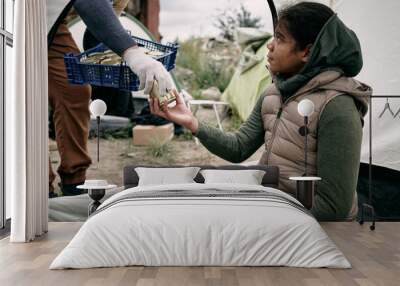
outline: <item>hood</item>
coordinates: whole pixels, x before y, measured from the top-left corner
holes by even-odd
[[[347,77],[355,77],[362,70],[363,62],[360,43],[355,33],[344,24],[336,14],[329,19],[321,30],[310,52],[309,60],[299,73],[289,78],[284,78],[283,76],[277,75],[275,79],[276,84],[284,100],[290,97],[310,80],[322,72],[331,70],[336,71]]]
[[[324,71],[316,76],[310,80],[294,94],[293,99],[300,95],[311,92],[314,90],[334,90],[339,92],[345,94],[352,96],[358,109],[362,118],[365,116],[368,110],[368,105],[369,99],[372,94],[372,88],[365,84],[354,79],[350,77],[343,76],[342,72],[334,71]]]

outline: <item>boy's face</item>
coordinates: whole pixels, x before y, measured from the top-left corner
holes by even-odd
[[[268,58],[268,68],[271,73],[276,74],[281,74],[291,76],[299,72],[307,61],[308,54],[311,47],[308,46],[305,50],[298,50],[296,47],[296,43],[292,36],[288,32],[284,25],[278,23],[273,41],[268,44],[267,47],[269,51],[267,56]]]

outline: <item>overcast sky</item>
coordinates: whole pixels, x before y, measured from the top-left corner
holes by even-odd
[[[228,8],[240,8],[240,4],[243,4],[245,8],[251,12],[253,16],[261,17],[264,31],[272,32],[272,21],[269,8],[266,0],[160,0],[161,9],[160,14],[160,32],[164,37],[164,41],[173,41],[178,37],[181,39],[185,39],[191,36],[204,35],[214,35],[218,34],[218,30],[212,25],[216,20],[216,16]],[[302,0],[274,0],[278,10],[282,5],[294,3]],[[345,0],[310,0],[315,2],[319,2],[333,7],[333,3],[338,2],[342,2]]]
[[[231,7],[235,8],[239,8],[241,3],[255,16],[262,17],[262,21],[264,29],[268,30],[268,26],[272,26],[270,17],[270,13],[266,0],[198,0],[194,1],[186,0],[160,0],[161,7],[160,18],[160,31],[166,41],[172,41],[178,37],[181,39],[185,39],[193,35],[214,35],[218,34],[218,30],[213,25],[219,12]]]

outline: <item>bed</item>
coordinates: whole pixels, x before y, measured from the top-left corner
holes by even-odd
[[[239,170],[242,174],[247,170],[254,169],[265,171],[260,185],[249,184],[204,182],[203,175],[199,172],[192,183],[140,185],[136,168],[141,166],[127,166],[124,170],[124,180],[125,190],[107,199],[84,224],[72,240],[50,265],[50,269],[89,268],[98,267],[114,267],[135,265],[154,266],[272,266],[350,268],[350,264],[312,215],[295,199],[277,189],[279,173],[278,168],[270,166],[248,166],[230,165],[228,166],[195,166],[202,170],[210,169],[223,170]]]

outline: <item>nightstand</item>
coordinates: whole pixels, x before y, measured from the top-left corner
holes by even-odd
[[[80,185],[76,187],[79,189],[84,189],[88,191],[88,195],[93,201],[89,204],[88,209],[88,216],[89,216],[97,210],[97,209],[101,204],[100,200],[104,197],[106,190],[111,189],[117,187],[116,185],[108,184],[106,180],[85,180],[85,181],[84,185]]]

